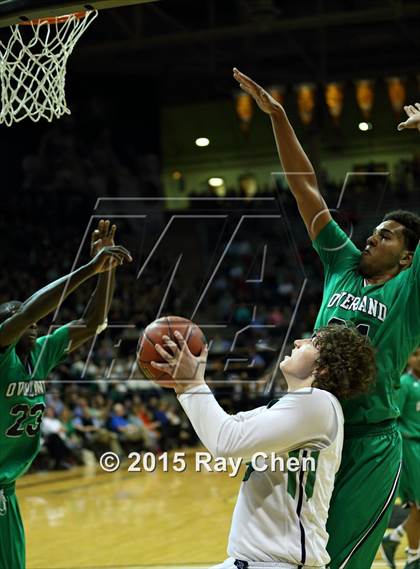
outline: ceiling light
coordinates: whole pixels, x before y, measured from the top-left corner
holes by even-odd
[[[360,122],[358,126],[359,130],[365,132],[372,129],[373,128],[371,123],[365,122]]]
[[[218,187],[223,185],[224,183],[224,179],[219,177],[213,177],[208,180],[208,184],[213,187]]]
[[[195,144],[199,147],[205,147],[209,145],[210,143],[209,139],[205,137],[200,137],[195,140]]]

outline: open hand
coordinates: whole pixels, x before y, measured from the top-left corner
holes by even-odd
[[[166,363],[151,362],[152,366],[170,375],[175,379],[176,385],[175,391],[179,394],[185,391],[190,387],[205,384],[204,376],[208,353],[208,348],[206,344],[198,357],[194,356],[191,352],[186,341],[178,331],[174,332],[175,341],[171,340],[168,336],[162,336],[164,347],[159,344],[155,344],[155,349],[162,357]]]
[[[109,271],[127,262],[131,262],[132,258],[130,252],[123,246],[114,246],[103,247],[95,256],[90,263],[95,273],[101,273]]]
[[[261,110],[268,114],[271,114],[282,109],[282,106],[266,91],[259,85],[246,75],[240,72],[237,68],[233,68],[233,75],[235,79],[239,84],[240,88],[253,97],[253,98]]]
[[[110,220],[105,220],[101,219],[98,224],[98,227],[92,232],[91,239],[91,257],[94,257],[103,247],[110,246],[114,246],[115,244],[114,237],[115,239],[116,225],[114,224],[111,226]]]
[[[412,105],[404,106],[404,109],[408,117],[406,121],[399,124],[397,128],[398,130],[411,129],[416,129],[420,131],[420,103],[415,103],[415,106]]]

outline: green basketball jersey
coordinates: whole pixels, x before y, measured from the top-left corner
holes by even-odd
[[[40,428],[45,405],[45,382],[51,370],[63,359],[69,344],[69,333],[67,325],[59,328],[50,335],[38,338],[29,358],[29,366],[27,370],[16,353],[15,345],[8,346],[4,351],[0,351],[0,487],[13,482],[27,470],[38,452],[40,443]]]
[[[325,272],[323,301],[315,325],[316,329],[333,322],[340,323],[351,321],[356,325],[361,333],[367,334],[377,350],[377,375],[376,384],[369,394],[358,396],[342,403],[346,425],[360,425],[376,423],[398,417],[397,390],[401,374],[404,369],[409,356],[420,344],[420,246],[416,248],[412,266],[385,283],[377,285],[369,285],[358,271],[361,253],[335,221],[331,220],[319,234],[313,244],[323,263]]]
[[[407,373],[401,376],[401,386],[399,392],[399,398],[398,402],[401,415],[398,422],[400,430],[404,438],[416,439],[420,441],[420,380],[410,373]]]

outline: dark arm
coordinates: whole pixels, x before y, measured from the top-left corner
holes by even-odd
[[[115,269],[105,274],[99,276],[96,288],[89,301],[82,318],[70,323],[69,333],[71,342],[69,351],[73,351],[81,345],[102,331],[99,326],[106,326],[108,312],[109,312],[115,288]],[[110,221],[101,219],[92,234],[90,247],[92,256],[96,255],[104,246],[114,246],[115,242],[116,224],[111,225]]]
[[[326,203],[319,191],[314,169],[298,140],[283,107],[261,87],[251,79],[234,68],[234,77],[238,82],[241,88],[253,97],[260,109],[269,115],[271,120],[279,157],[291,191],[296,200],[298,207],[311,239],[315,239],[323,227],[332,219]]]
[[[299,211],[311,238],[315,239],[319,233],[332,218],[327,205],[319,191],[316,176],[312,165],[301,145],[291,125],[283,108],[279,106],[277,110],[270,114],[271,121],[279,157],[291,191],[297,203]]]
[[[19,310],[5,321],[0,328],[0,347],[5,347],[18,341],[21,336],[29,325],[41,319],[56,309],[67,296],[93,275],[111,270],[113,268],[125,260],[132,260],[127,250],[120,246],[103,248],[90,262],[71,273],[64,276],[36,292],[24,302]]]
[[[70,323],[69,328],[69,334],[71,342],[69,352],[73,351],[98,333],[98,327],[102,325],[106,322],[108,313],[110,309],[115,288],[115,274],[116,268],[106,273],[99,275],[96,288],[89,301],[83,317]]]
[[[94,267],[90,264],[83,266],[72,273],[64,276],[36,292],[27,300],[23,304],[20,310],[5,321],[0,330],[0,347],[4,347],[16,342],[20,337],[29,325],[41,319],[56,309],[59,304],[72,292],[85,281],[95,274]]]

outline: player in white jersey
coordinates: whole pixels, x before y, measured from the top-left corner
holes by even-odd
[[[355,328],[333,325],[319,330],[312,339],[296,340],[291,356],[287,356],[279,365],[288,385],[288,391],[283,397],[260,408],[230,416],[220,407],[204,380],[207,346],[198,358],[192,355],[183,337],[175,331],[173,339],[163,335],[164,347],[156,345],[156,349],[167,363],[152,363],[156,368],[171,374],[175,380],[178,398],[201,441],[215,457],[241,458],[250,462],[240,489],[233,516],[228,546],[229,559],[216,567],[225,569],[268,568],[324,568],[328,563],[326,521],[336,473],[340,464],[343,435],[343,414],[338,398],[347,398],[368,390],[373,381],[375,373],[374,352],[367,337],[360,335]],[[285,465],[294,457],[294,469],[281,469],[279,463],[272,465],[272,457],[282,457]],[[256,453],[266,453],[258,460]]]

